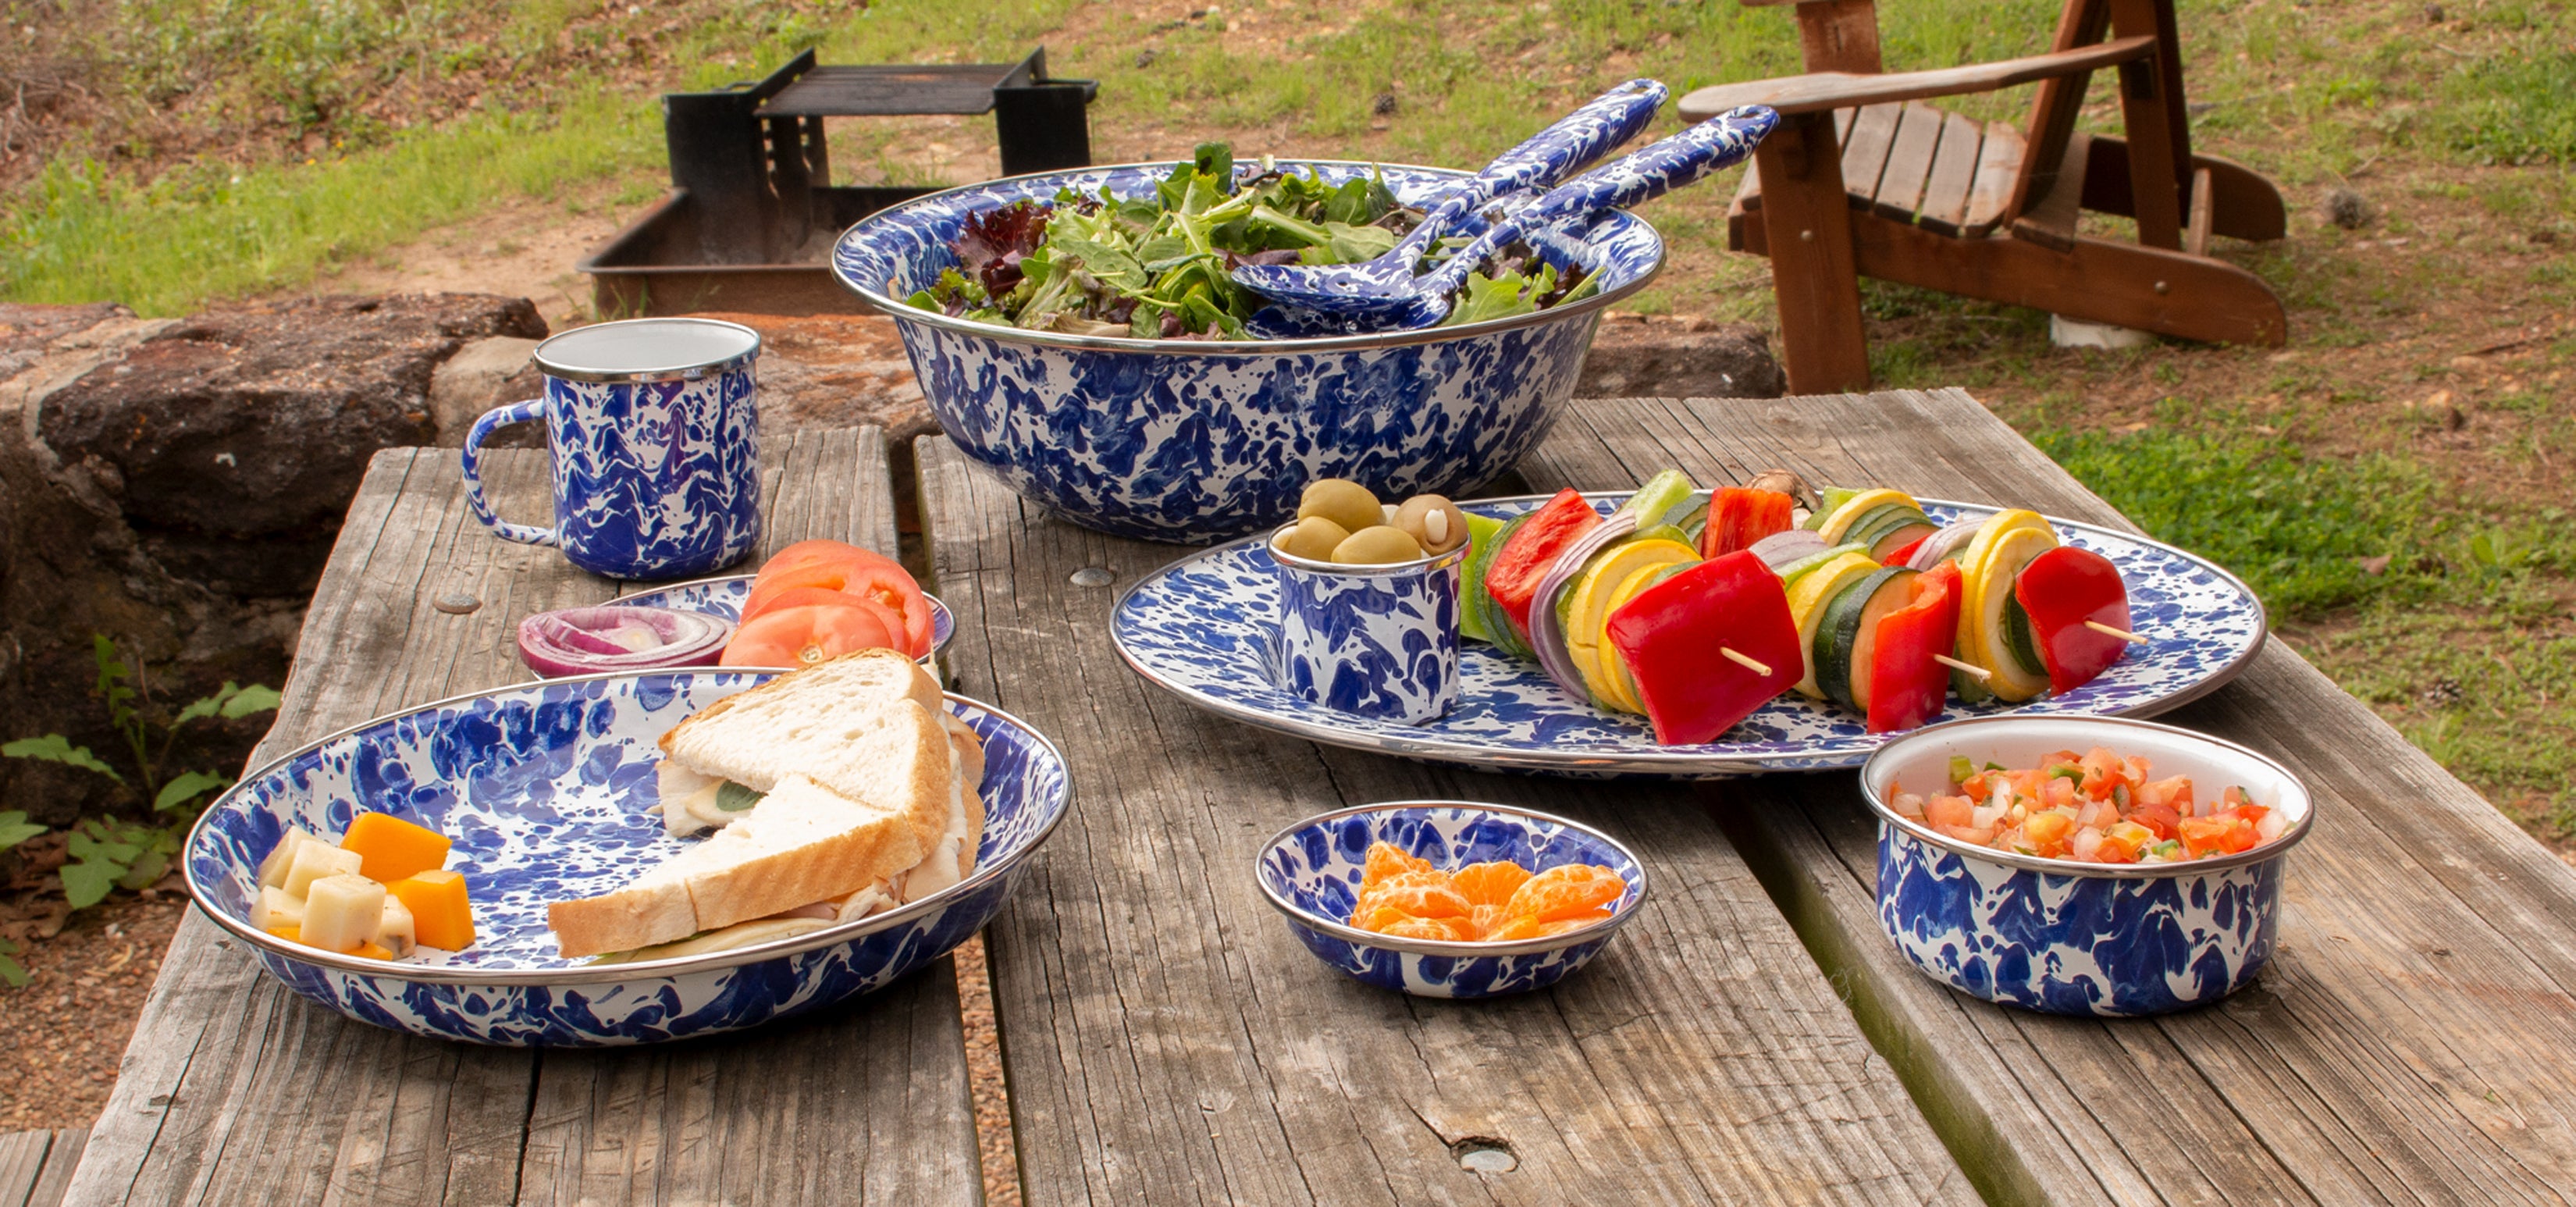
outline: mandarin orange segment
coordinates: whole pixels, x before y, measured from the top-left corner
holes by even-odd
[[[1470,922],[1478,938],[1482,939],[1504,921],[1501,905],[1496,904],[1479,904],[1474,906],[1470,916]]]
[[[1379,930],[1388,936],[1445,941],[1472,941],[1475,936],[1468,931],[1469,924],[1465,919],[1447,918],[1407,918]]]
[[[1472,904],[1480,906],[1500,906],[1507,903],[1515,890],[1532,877],[1532,873],[1518,864],[1507,861],[1491,861],[1467,866],[1452,874],[1452,884]]]
[[[1515,890],[1503,910],[1508,917],[1543,922],[1561,921],[1588,913],[1615,901],[1625,890],[1625,881],[1606,867],[1572,864],[1548,869],[1530,878]]]
[[[1484,936],[1485,941],[1506,942],[1558,936],[1606,921],[1613,915],[1610,910],[1602,909],[1555,921],[1540,921],[1528,918],[1514,918],[1502,927]]]
[[[1366,852],[1361,890],[1363,894],[1386,879],[1405,872],[1425,872],[1433,870],[1428,860],[1411,857],[1389,842],[1373,842]]]
[[[1456,890],[1443,880],[1429,883],[1413,882],[1418,878],[1438,877],[1440,873],[1408,873],[1391,879],[1361,896],[1358,908],[1365,910],[1372,907],[1393,908],[1417,917],[1432,918],[1467,918],[1474,907]]]

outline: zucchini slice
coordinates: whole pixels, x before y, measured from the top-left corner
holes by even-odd
[[[1984,686],[1997,698],[2011,704],[2041,696],[2050,684],[2044,671],[2028,672],[2010,650],[2005,611],[2014,601],[2014,581],[2028,562],[2059,544],[2054,532],[2044,527],[2016,527],[1988,543],[1982,533],[1963,569],[1962,625],[1968,632],[1957,656],[1993,673]]]
[[[1878,621],[1906,605],[1911,595],[1910,581],[1918,572],[1898,567],[1885,567],[1859,579],[1828,605],[1813,642],[1818,684],[1828,698],[1846,708],[1866,713]]]
[[[1866,556],[1866,549],[1856,543],[1829,547],[1780,567],[1777,572],[1783,580],[1784,587],[1790,587],[1811,572],[1846,555],[1857,553]]]
[[[1804,671],[1795,689],[1810,698],[1823,699],[1815,650],[1816,637],[1829,604],[1854,583],[1883,568],[1857,551],[1843,554],[1836,559],[1805,574],[1787,591],[1791,614],[1797,624]]]

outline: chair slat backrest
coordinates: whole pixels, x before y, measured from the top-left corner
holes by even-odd
[[[1808,72],[1837,71],[1872,75],[1883,71],[1874,0],[1740,0],[1746,6],[1770,6],[1796,2],[1803,63]]]
[[[2025,213],[2047,195],[2056,182],[2068,140],[2077,124],[2090,76],[2046,79],[2039,83],[2029,119],[2025,122],[2026,146],[2021,172],[2003,218],[2006,222]],[[2101,42],[2106,34],[2110,15],[2107,0],[2066,0],[2051,48],[2062,52]]]

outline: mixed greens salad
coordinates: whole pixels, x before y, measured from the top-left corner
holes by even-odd
[[[1424,214],[1401,204],[1377,174],[1331,186],[1317,177],[1279,170],[1267,158],[1238,185],[1230,146],[1211,142],[1180,164],[1146,196],[1129,198],[1062,190],[1052,202],[1021,201],[969,215],[953,243],[960,265],[906,300],[914,306],[972,320],[1084,335],[1207,340],[1254,339],[1242,323],[1267,301],[1232,281],[1231,270],[1240,264],[1334,264],[1366,261],[1390,251]],[[1532,312],[1589,294],[1594,283],[1579,265],[1562,273],[1516,242],[1467,277],[1444,326]],[[1458,235],[1434,242],[1427,264],[1456,251],[1470,240]]]

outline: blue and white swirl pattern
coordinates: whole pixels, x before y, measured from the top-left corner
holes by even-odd
[[[1563,818],[1504,806],[1457,802],[1397,802],[1336,811],[1300,822],[1274,837],[1259,855],[1254,869],[1258,885],[1301,943],[1327,964],[1367,984],[1426,997],[1484,998],[1544,988],[1581,967],[1601,951],[1644,902],[1648,890],[1643,866],[1626,848],[1607,836]],[[1477,944],[1404,939],[1355,930],[1347,925],[1364,874],[1366,849],[1383,840],[1442,869],[1502,859],[1535,871],[1576,863],[1609,867],[1628,884],[1609,921],[1562,936],[1509,944]]]
[[[2186,863],[2172,876],[2129,878],[2047,873],[1957,854],[1882,820],[1877,864],[1881,923],[1902,953],[1928,975],[1980,999],[2056,1014],[2121,1017],[2161,1013],[2217,1000],[2252,980],[2268,961],[2275,945],[2284,859],[2281,855],[2216,871],[2196,872]]]
[[[1271,556],[1284,601],[1277,643],[1276,684],[1301,698],[1343,712],[1414,725],[1439,718],[1455,706],[1458,698],[1458,622],[1460,570],[1467,549],[1460,549],[1399,568],[1319,568]]]
[[[981,790],[988,814],[975,873],[960,885],[889,913],[743,951],[627,965],[591,966],[562,958],[544,921],[547,902],[608,891],[682,849],[652,814],[657,738],[684,717],[767,676],[706,670],[592,676],[507,688],[415,709],[330,737],[258,771],[221,797],[192,831],[182,859],[195,901],[250,947],[265,968],[305,997],[365,1022],[439,1038],[515,1046],[604,1046],[654,1042],[745,1028],[870,992],[947,952],[986,923],[1022,877],[1024,861],[1068,810],[1071,782],[1060,752],[1023,722],[973,701],[951,696],[949,708],[985,738],[987,767]],[[317,833],[341,833],[359,811],[389,812],[448,834],[454,843],[448,866],[466,877],[478,936],[469,949],[386,962],[320,953],[256,931],[248,921],[258,865],[289,824]]]
[[[461,456],[470,508],[503,539],[558,546],[573,565],[592,573],[618,579],[661,579],[703,574],[732,564],[750,552],[760,535],[756,386],[748,366],[687,380],[589,383],[548,376],[541,402],[497,409],[477,419]],[[483,497],[477,454],[480,443],[502,424],[541,418],[549,428],[556,524],[548,529],[501,522]]]
[[[1574,386],[1601,309],[1643,285],[1662,266],[1663,243],[1643,220],[1613,212],[1579,231],[1532,239],[1545,257],[1594,269],[1602,292],[1534,315],[1420,331],[1304,340],[1208,342],[1088,337],[971,322],[910,307],[901,300],[956,264],[948,242],[970,213],[1024,199],[1051,199],[1062,186],[1125,197],[1148,194],[1168,163],[1023,176],[939,193],[873,213],[842,234],[832,264],[841,283],[895,319],[934,415],[958,448],[1025,496],[1087,527],[1139,539],[1202,543],[1267,528],[1291,516],[1304,484],[1327,475],[1359,480],[1384,497],[1465,493],[1510,469],[1545,435]],[[1436,196],[1466,174],[1386,165],[1388,187],[1410,202]],[[1279,164],[1338,182],[1381,170],[1374,165],[1322,161]],[[1471,215],[1457,233],[1477,234],[1483,221]]]
[[[738,575],[697,580],[633,593],[612,601],[619,605],[701,612],[737,622],[756,576]],[[923,661],[933,661],[944,651],[955,633],[954,615],[939,598],[924,591],[932,616],[932,651]]]
[[[1561,690],[1538,669],[1474,642],[1460,649],[1461,701],[1445,718],[1417,726],[1340,712],[1278,687],[1269,673],[1271,648],[1283,604],[1262,539],[1220,546],[1169,565],[1131,586],[1114,611],[1112,636],[1122,656],[1140,675],[1192,703],[1238,721],[1327,744],[1483,768],[1590,776],[1626,773],[1705,780],[1765,772],[1854,768],[1892,735],[1868,734],[1863,716],[1793,694],[1782,695],[1715,742],[1697,746],[1659,746],[1643,717],[1601,711]],[[2129,589],[2133,629],[2148,639],[2101,676],[2072,692],[2013,706],[1949,702],[1944,719],[2009,712],[2150,715],[2199,697],[2234,676],[2260,648],[2266,628],[2261,604],[2239,580],[2201,558],[2146,539],[2063,520],[2051,520],[2065,542],[2101,553],[2118,565]],[[1500,518],[1518,515],[1545,500],[1532,497],[1466,504],[1468,510]],[[1924,500],[1936,522],[1989,514],[1997,509]],[[1609,507],[1627,497],[1623,492],[1589,495],[1598,506]]]

